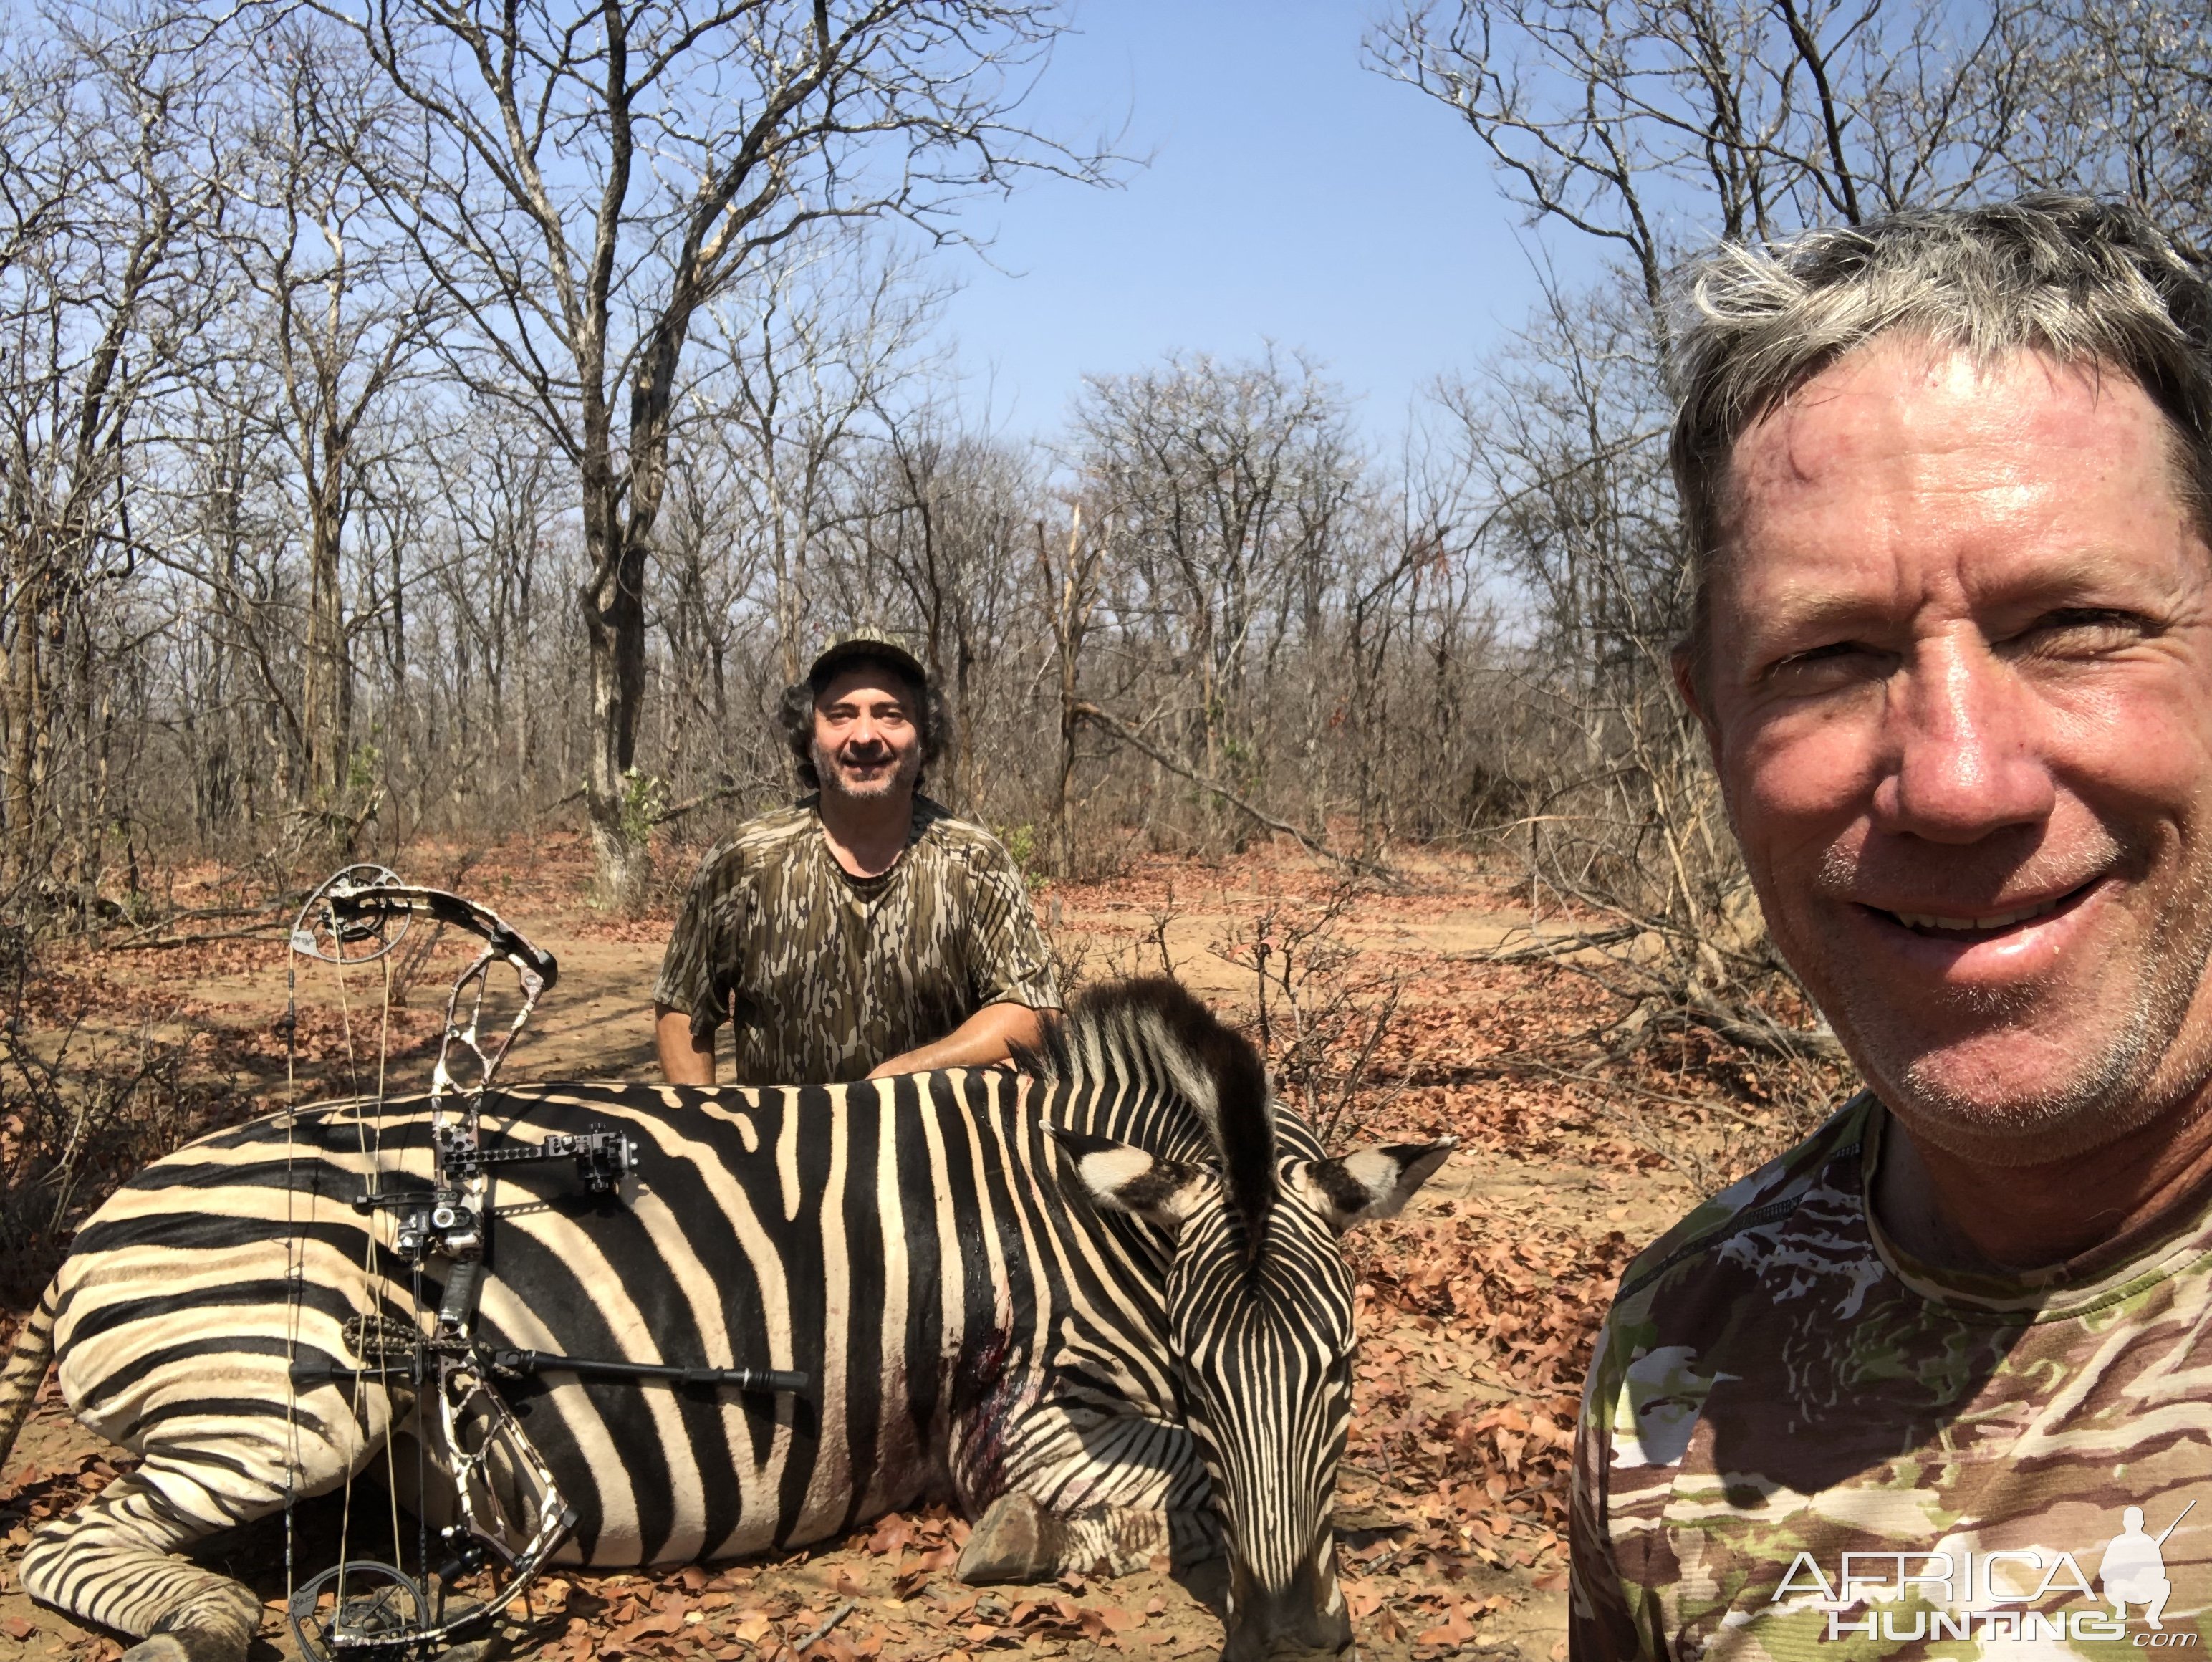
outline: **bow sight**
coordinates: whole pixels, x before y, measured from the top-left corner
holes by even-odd
[[[345,1324],[351,1365],[296,1362],[289,1373],[294,1391],[368,1384],[415,1398],[420,1441],[434,1440],[459,1518],[438,1536],[445,1556],[434,1568],[428,1523],[419,1525],[416,1574],[393,1562],[347,1557],[290,1592],[289,1619],[303,1655],[319,1661],[426,1659],[485,1629],[520,1598],[576,1520],[550,1470],[499,1393],[496,1382],[544,1373],[773,1391],[804,1390],[805,1375],[775,1370],[690,1368],[579,1358],[483,1345],[475,1333],[494,1170],[514,1165],[571,1162],[580,1189],[630,1203],[636,1188],[637,1146],[629,1135],[605,1126],[487,1149],[480,1141],[483,1103],[497,1069],[557,973],[557,962],[493,913],[447,892],[407,886],[386,868],[357,864],[332,875],[307,898],[289,937],[294,953],[349,969],[386,959],[420,919],[463,930],[484,943],[450,990],[431,1090],[432,1186],[382,1190],[376,1178],[352,1205],[362,1215],[392,1214],[390,1248],[416,1269],[417,1318],[410,1324],[360,1316]],[[516,972],[521,1001],[503,1034],[488,1038],[482,1030],[490,971],[502,961]],[[421,1271],[434,1258],[449,1263],[436,1310],[425,1324],[420,1302]],[[473,1079],[455,1080],[462,1056],[474,1058]],[[291,1504],[287,1499],[287,1563],[291,1560]]]

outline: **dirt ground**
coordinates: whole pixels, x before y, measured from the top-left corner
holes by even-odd
[[[1170,967],[1231,1019],[1253,1021],[1252,943],[1339,954],[1327,975],[1370,1011],[1395,986],[1397,1008],[1339,1129],[1376,1135],[1456,1134],[1462,1147],[1401,1219],[1352,1237],[1363,1332],[1354,1425],[1337,1504],[1343,1571],[1363,1656],[1384,1659],[1473,1655],[1553,1662],[1565,1656],[1566,1460],[1589,1336],[1621,1266],[1695,1200],[1695,1178],[1744,1158],[1728,1144],[1745,1117],[1698,1078],[1595,1076],[1561,1062],[1561,1040],[1617,1014],[1587,979],[1553,967],[1491,962],[1488,952],[1529,918],[1474,868],[1438,857],[1405,861],[1398,886],[1364,889],[1316,937],[1299,931],[1325,913],[1338,880],[1301,859],[1262,853],[1223,866],[1154,860],[1098,884],[1042,886],[1038,902],[1070,974],[1086,980]],[[944,1515],[890,1519],[847,1541],[771,1562],[634,1574],[564,1574],[550,1583],[516,1650],[562,1662],[589,1656],[936,1659],[964,1662],[989,1649],[1143,1659],[1218,1653],[1218,1592],[1204,1570],[1001,1590],[963,1587],[949,1568],[966,1525]],[[53,963],[41,980],[46,1008],[98,1010],[111,1040],[137,1028],[246,1081],[262,1106],[302,1097],[373,1082],[380,1054],[394,1088],[421,1088],[459,942],[445,940],[403,975],[388,1041],[380,1044],[382,972],[297,965],[298,1044],[287,1063],[287,957],[280,930],[254,937],[82,955]],[[586,904],[586,851],[568,836],[493,851],[453,882],[456,856],[428,849],[404,875],[451,886],[496,910],[561,959],[560,978],[507,1066],[509,1079],[637,1077],[650,1068],[649,997],[668,916],[614,921]],[[50,1381],[39,1411],[0,1472],[0,1662],[113,1658],[120,1645],[30,1602],[16,1585],[16,1561],[33,1526],[100,1487],[127,1458],[74,1425]],[[273,1521],[208,1550],[270,1599],[260,1655],[293,1654],[282,1620],[282,1536]],[[327,1507],[299,1521],[310,1537],[331,1526]],[[251,919],[207,926],[209,934],[261,928]]]

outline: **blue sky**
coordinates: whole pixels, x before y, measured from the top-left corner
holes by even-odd
[[[1122,149],[1152,157],[1115,192],[1045,180],[974,212],[973,229],[997,228],[988,267],[969,255],[945,259],[965,287],[949,301],[943,323],[973,399],[1009,433],[1046,432],[1059,424],[1085,373],[1139,368],[1175,349],[1249,356],[1267,339],[1311,354],[1358,401],[1362,424],[1377,435],[1401,427],[1409,398],[1438,371],[1469,365],[1526,314],[1536,294],[1518,212],[1499,195],[1477,142],[1445,106],[1364,67],[1359,41],[1382,0],[1081,0],[1075,33],[1061,40],[1031,105],[1036,125],[1073,140],[1128,125]]]

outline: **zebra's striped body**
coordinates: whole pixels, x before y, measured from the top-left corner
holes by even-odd
[[[1223,1033],[1182,995],[1155,988],[1074,1016],[1048,1080],[963,1070],[834,1087],[520,1087],[494,1093],[483,1113],[487,1148],[610,1124],[636,1140],[641,1190],[629,1207],[579,1196],[556,1165],[498,1166],[478,1333],[487,1342],[595,1359],[804,1370],[814,1385],[801,1398],[547,1377],[507,1391],[578,1518],[566,1554],[601,1566],[726,1557],[833,1537],[857,1521],[934,1496],[983,1519],[963,1572],[1016,1577],[1142,1562],[1176,1536],[1219,1538],[1215,1478],[1191,1431],[1168,1306],[1175,1227],[1062,1194],[1107,1148],[1181,1171],[1217,1161],[1219,1085],[1187,1038]],[[373,1385],[289,1388],[294,1359],[351,1362],[343,1324],[371,1311],[408,1325],[439,1296],[434,1257],[422,1286],[393,1250],[394,1214],[352,1207],[368,1184],[428,1184],[428,1106],[418,1101],[312,1108],[206,1137],[132,1179],[84,1228],[46,1300],[64,1393],[86,1424],[146,1457],[141,1469],[33,1540],[21,1574],[34,1595],[134,1635],[169,1628],[148,1656],[234,1656],[234,1586],[166,1556],[196,1537],[259,1516],[378,1464],[408,1405]],[[1285,1116],[1279,1133],[1291,1158],[1316,1160],[1310,1133]],[[0,1440],[12,1440],[9,1399],[25,1367],[0,1379]]]

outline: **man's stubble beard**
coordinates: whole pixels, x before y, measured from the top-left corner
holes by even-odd
[[[2142,953],[2152,966],[2121,1020],[2101,1047],[2052,1089],[1993,1104],[1958,1087],[1924,1050],[1893,1070],[1875,1064],[1911,1050],[1911,1036],[1888,1032],[1888,1004],[1861,1013],[1850,995],[1840,998],[1843,1019],[1834,1024],[1860,1074],[1918,1138],[1959,1158],[1990,1166],[2023,1167],[2086,1154],[2144,1126],[2199,1088],[2212,1062],[2204,1035],[2194,1040],[2195,1056],[2176,1055],[2212,953],[2212,870],[2200,859],[2193,863],[2172,904],[2159,910]],[[2038,996],[2029,992],[1960,994],[1968,1009],[1996,1024],[2032,1019]],[[2169,1058],[2181,1064],[2166,1080],[2158,1076]]]
[[[878,782],[856,788],[848,788],[833,755],[817,742],[812,747],[812,758],[821,791],[856,802],[874,802],[916,787],[923,761],[919,746],[907,752],[897,767]]]

